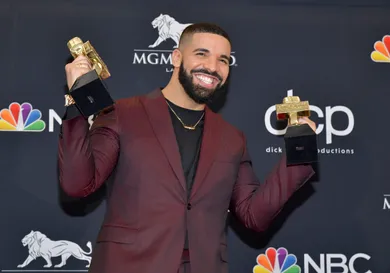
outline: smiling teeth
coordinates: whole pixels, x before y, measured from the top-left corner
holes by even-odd
[[[211,84],[213,81],[213,79],[203,76],[198,76],[196,77],[202,81],[207,84]]]

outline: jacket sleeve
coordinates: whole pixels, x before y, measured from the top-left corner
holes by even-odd
[[[314,174],[313,168],[309,165],[286,166],[286,156],[283,154],[279,162],[269,174],[262,185],[256,176],[252,167],[252,162],[249,154],[247,148],[245,136],[243,135],[244,145],[237,178],[234,188],[231,201],[231,209],[238,218],[246,227],[260,232],[266,230],[273,219],[280,212],[284,205],[293,193],[305,184]]]
[[[113,111],[101,115],[96,118],[91,128],[86,118],[80,115],[68,119],[64,119],[62,122],[58,151],[59,177],[61,188],[69,195],[75,197],[85,197],[97,190],[105,181],[109,176],[115,167],[118,158],[119,148],[119,135],[115,108]]]

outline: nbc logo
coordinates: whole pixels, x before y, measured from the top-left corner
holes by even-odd
[[[374,50],[371,54],[371,58],[374,62],[383,63],[390,63],[390,35],[385,35],[382,40],[383,41],[379,41],[375,42],[374,46],[375,52]]]
[[[41,120],[42,116],[41,112],[38,110],[33,108],[31,104],[26,102],[20,105],[19,103],[14,102],[9,105],[8,109],[2,109],[0,112],[0,131],[11,131],[34,132],[42,132],[46,126],[45,122]]]
[[[276,249],[271,247],[266,250],[265,254],[260,254],[257,258],[257,265],[255,265],[253,269],[253,273],[300,273],[301,269],[297,264],[296,266],[297,260],[296,256],[292,254],[288,254],[287,248],[280,248]]]

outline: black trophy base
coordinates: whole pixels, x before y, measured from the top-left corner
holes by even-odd
[[[318,161],[317,136],[317,134],[312,130],[308,124],[303,124],[301,125],[291,126],[287,128],[285,136],[284,135],[285,143],[287,165],[300,165],[313,163]]]
[[[78,78],[72,87],[69,94],[71,95],[74,100],[77,107],[83,116],[86,117],[97,114],[106,109],[113,106],[114,102],[101,79],[99,77],[95,70],[93,70]]]

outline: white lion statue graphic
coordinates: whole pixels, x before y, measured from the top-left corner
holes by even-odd
[[[51,240],[44,234],[38,231],[31,230],[30,234],[25,235],[21,241],[23,245],[28,247],[29,254],[25,261],[22,264],[18,265],[18,268],[23,268],[39,257],[42,257],[46,262],[45,268],[48,268],[52,266],[51,258],[61,256],[61,262],[53,267],[59,268],[62,267],[66,264],[67,259],[71,256],[77,259],[86,261],[89,263],[85,266],[89,268],[91,261],[91,257],[85,255],[89,255],[92,253],[92,249],[91,242],[87,242],[87,247],[89,248],[89,252],[83,251],[79,245],[70,241],[63,240],[55,241]]]
[[[153,20],[151,24],[152,24],[153,28],[157,28],[159,36],[155,42],[151,45],[149,45],[149,48],[154,48],[156,47],[164,41],[165,41],[170,38],[177,44],[173,47],[175,48],[179,47],[178,46],[180,37],[182,33],[187,26],[191,25],[191,23],[183,24],[182,24],[178,22],[172,17],[168,15],[164,14],[161,14]]]

